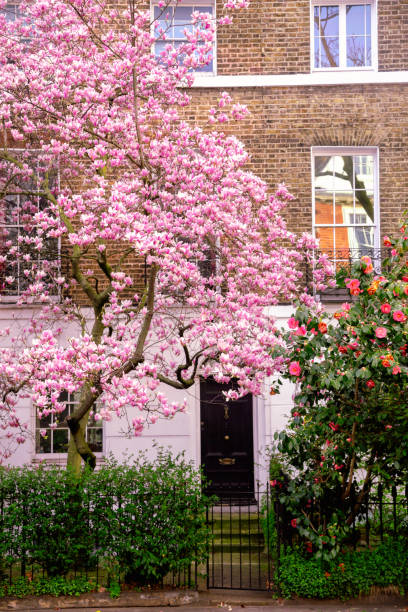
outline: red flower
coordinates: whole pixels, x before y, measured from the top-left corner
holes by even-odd
[[[291,521],[291,525],[293,528],[297,528],[297,519],[295,518],[294,517]]]
[[[392,369],[392,373],[393,375],[397,375],[397,374],[401,373],[401,368],[397,365]]]
[[[359,293],[361,293],[360,285],[360,281],[357,279],[345,279],[346,285],[346,286],[349,290],[351,295],[359,295]]]
[[[318,330],[323,334],[327,332],[327,324],[323,322],[320,322],[318,325]]]
[[[373,267],[371,258],[368,256],[363,256],[362,258],[361,256],[361,261],[363,264],[363,270],[365,274],[369,274],[369,273],[373,272]]]
[[[393,319],[398,322],[405,322],[407,318],[405,314],[400,310],[398,310],[393,313]]]
[[[288,321],[288,325],[290,329],[297,329],[299,325],[298,321],[293,317],[290,317]]]
[[[383,243],[385,247],[389,247],[393,245],[392,244],[388,236],[384,236],[384,238]]]
[[[371,379],[370,379],[366,382],[366,386],[370,388],[374,388],[375,386],[375,382]]]
[[[391,312],[391,305],[388,303],[384,303],[381,305],[381,309],[382,313],[383,313],[387,314]]]
[[[300,376],[301,372],[301,370],[300,365],[298,361],[294,361],[289,364],[289,373],[294,376]]]
[[[392,363],[394,360],[392,356],[387,356],[382,359],[382,365],[385,367],[391,367]]]
[[[347,347],[341,346],[338,347],[340,353],[345,354],[346,354],[348,350]]]
[[[312,553],[313,551],[313,546],[312,542],[309,541],[305,543],[306,548],[306,552],[308,553]]]
[[[339,426],[338,425],[333,423],[334,422],[330,422],[329,425],[329,426],[333,431],[337,431],[339,428]]]

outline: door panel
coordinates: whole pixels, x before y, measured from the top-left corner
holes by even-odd
[[[253,419],[252,396],[248,395],[237,400],[226,402],[222,392],[228,390],[232,386],[217,383],[211,379],[201,381],[200,385],[201,407],[201,460],[205,476],[210,483],[207,489],[209,493],[213,493],[222,496],[239,496],[243,494],[253,494],[254,488],[253,431]]]

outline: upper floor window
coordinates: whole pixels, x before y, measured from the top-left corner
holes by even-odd
[[[41,418],[36,417],[36,454],[52,454],[67,453],[70,433],[65,420],[75,409],[78,404],[78,395],[65,392],[63,392],[59,400],[65,404],[65,409],[62,413],[54,414],[50,414]],[[92,417],[90,417],[86,428],[86,439],[90,447],[93,452],[103,452],[103,426],[101,421],[97,421]]]
[[[214,2],[208,1],[192,3],[184,0],[173,7],[171,4],[161,8],[157,5],[153,5],[153,33],[156,39],[155,46],[155,53],[157,57],[170,43],[175,49],[187,41],[185,32],[192,28],[191,22],[193,12],[207,13],[214,17],[215,9]],[[215,45],[213,45],[212,53],[208,57],[208,63],[198,68],[196,72],[215,73]]]
[[[0,171],[0,294],[4,296],[21,296],[35,280],[39,280],[51,290],[48,274],[53,270],[57,270],[59,265],[59,244],[56,238],[43,239],[41,251],[36,248],[36,229],[33,219],[34,215],[40,211],[47,209],[49,202],[43,194],[41,182],[46,177],[48,185],[52,190],[58,183],[58,169],[47,170],[46,176],[36,158],[36,153],[32,152],[28,160],[33,173],[24,175],[15,173],[15,168],[11,166],[4,166]],[[14,151],[17,157],[20,152]]]
[[[376,6],[374,0],[358,0],[353,2],[345,0],[312,0],[312,69],[365,69],[375,67],[376,59]]]
[[[377,179],[378,175],[377,150],[370,148],[327,148],[315,147],[313,151],[313,207],[314,215],[313,223],[315,236],[319,239],[321,250],[329,255],[337,268],[359,258],[367,254],[375,260],[379,258],[379,214]]]
[[[14,21],[21,16],[19,8],[20,3],[19,0],[11,1],[13,0],[8,0],[4,6],[0,10],[0,14],[4,15],[7,21]]]

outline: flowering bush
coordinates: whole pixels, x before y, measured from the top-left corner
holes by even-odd
[[[408,360],[407,347],[408,325],[408,267],[406,260],[408,233],[404,223],[399,239],[386,238],[387,245],[392,247],[390,257],[383,261],[381,275],[376,272],[374,262],[366,256],[355,262],[349,271],[341,270],[338,276],[338,285],[349,289],[351,300],[333,314],[301,305],[289,322],[289,330],[281,333],[286,345],[291,346],[283,376],[297,384],[294,396],[294,404],[288,430],[277,435],[277,449],[281,454],[291,477],[280,493],[280,499],[289,511],[291,528],[304,540],[304,551],[327,559],[336,556],[375,481],[397,480],[408,470],[408,449],[406,443],[408,432]]]

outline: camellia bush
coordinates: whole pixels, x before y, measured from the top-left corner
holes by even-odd
[[[342,542],[351,536],[351,528],[375,483],[399,483],[408,473],[408,399],[408,266],[406,260],[408,245],[407,225],[403,224],[398,239],[384,238],[389,256],[380,263],[365,255],[348,269],[340,270],[337,278],[339,287],[348,289],[351,298],[332,314],[300,305],[288,322],[289,330],[283,332],[284,342],[291,347],[283,377],[295,382],[294,405],[287,430],[276,435],[277,447],[286,477],[276,478],[272,483],[288,515],[288,529],[304,542],[304,552],[328,559],[337,556]]]

